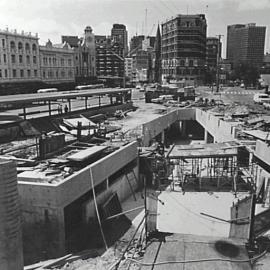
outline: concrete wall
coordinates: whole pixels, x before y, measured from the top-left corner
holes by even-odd
[[[125,177],[124,175],[119,178],[110,186],[108,186],[107,190],[98,195],[97,196],[97,202],[99,205],[104,203],[112,193],[117,193],[120,202],[125,200],[126,199],[130,196],[131,196],[132,192],[127,182],[126,175]],[[95,201],[91,200],[85,205],[86,215],[86,219],[96,216],[96,214],[94,206],[94,202]],[[134,191],[138,188],[138,185],[134,176],[132,173],[129,173],[128,176],[132,187]],[[134,168],[134,170],[136,177],[138,176],[138,166]]]
[[[270,166],[270,145],[262,141],[258,140],[256,142],[256,146],[254,154],[257,157]]]
[[[86,193],[91,190],[90,169],[91,167],[95,186],[101,183],[113,174],[138,157],[137,152],[137,142],[133,142],[90,165],[78,172],[65,179],[65,181],[58,184],[31,183],[19,181],[18,186],[19,195],[22,203],[23,227],[23,238],[25,263],[28,264],[37,261],[61,256],[65,251],[65,236],[64,213],[64,207],[68,205]],[[109,193],[115,191],[117,192],[120,200],[125,199],[131,192],[128,183],[124,177],[120,177],[119,181],[115,181],[113,185],[103,194],[99,196],[98,202],[101,202],[107,198]],[[87,206],[88,216],[93,212],[93,201],[89,201],[90,205]],[[129,175],[135,190],[136,188],[135,181],[132,180],[132,175]],[[134,171],[138,178],[138,166]]]
[[[142,125],[143,135],[142,142],[144,146],[148,146],[151,140],[162,132],[164,131],[164,129],[168,128],[174,123],[177,121],[191,120],[195,120],[195,109],[179,109],[170,112],[157,118]]]
[[[69,177],[63,182],[57,186],[58,202],[57,202],[59,206],[64,207],[69,204],[73,201],[81,196],[91,189],[90,172],[91,168],[95,186],[101,183],[111,175],[116,172],[130,162],[137,158],[137,142],[132,142],[107,156],[88,166],[82,170],[74,174]]]
[[[230,122],[224,121],[213,115],[211,113],[205,112],[199,109],[196,109],[196,119],[200,125],[201,124],[214,138],[214,142],[222,142],[235,140],[236,136],[237,127],[235,126],[237,125],[232,122]]]

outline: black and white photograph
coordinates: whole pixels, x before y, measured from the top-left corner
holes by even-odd
[[[16,0],[0,0],[0,270],[270,270],[270,4],[269,0]]]

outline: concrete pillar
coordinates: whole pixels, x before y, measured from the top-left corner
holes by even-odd
[[[23,270],[23,256],[22,239],[21,216],[21,211],[19,203],[19,198],[17,184],[17,175],[16,166],[15,162],[4,160],[0,160],[0,266],[1,270]]]
[[[181,131],[182,137],[187,137],[187,121],[180,121],[182,122],[181,127]]]
[[[206,129],[204,131],[204,143],[208,143],[208,133]]]

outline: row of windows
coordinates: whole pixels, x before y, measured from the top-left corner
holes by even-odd
[[[32,70],[22,70],[24,69],[19,70],[13,69],[12,72],[12,77],[15,78],[28,78],[26,77],[30,78],[32,76],[31,71]],[[0,78],[8,78],[8,70],[6,69],[2,72],[1,68],[0,71]],[[38,77],[38,71],[36,70],[33,71],[33,76],[36,77]]]
[[[12,50],[16,50],[16,48],[20,51],[24,50],[30,52],[30,47],[31,47],[29,43],[25,43],[24,46],[22,42],[18,42],[17,47],[14,41],[10,41],[10,49]],[[36,44],[32,44],[32,51],[35,52],[37,51],[37,46]],[[2,39],[2,48],[6,48],[6,40],[4,39]]]
[[[11,63],[13,64],[17,63],[16,59],[16,55],[12,54],[11,57]],[[23,64],[24,62],[23,55],[19,55],[18,58],[18,63]],[[26,55],[25,60],[27,64],[30,64],[30,55]],[[7,55],[5,54],[3,54],[3,63],[7,63]],[[33,64],[37,64],[37,57],[35,56],[33,56],[32,60]],[[0,57],[0,64],[2,60],[1,54]]]
[[[52,57],[46,58],[48,57],[43,57],[43,63],[46,67],[48,65],[52,65],[56,66],[57,64],[57,59],[55,57],[51,58]],[[65,66],[65,62],[66,62],[64,58],[61,58],[60,61],[61,66]],[[68,66],[72,66],[72,59],[67,59],[67,62]]]
[[[51,70],[47,72],[45,71],[43,71],[43,75],[42,73],[43,78],[59,78],[59,74],[61,78],[70,77],[70,78],[73,77],[73,72],[74,71],[70,70],[67,72],[63,70],[60,73],[57,69],[55,72]]]

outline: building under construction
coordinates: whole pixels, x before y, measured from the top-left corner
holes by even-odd
[[[96,131],[103,123],[88,122],[98,119],[97,115],[78,119],[79,115],[55,121],[53,125],[61,129],[63,134],[51,133],[39,135],[36,144],[28,146],[33,150],[22,156],[21,148],[13,153],[2,151],[2,159],[16,160],[17,166],[10,167],[9,172],[18,191],[13,202],[19,198],[21,202],[22,226],[16,226],[17,243],[21,243],[19,235],[21,230],[25,264],[62,256],[89,247],[88,243],[100,242],[107,247],[112,244],[109,234],[117,224],[104,222],[123,216],[121,204],[124,199],[131,196],[137,201],[136,190],[143,186],[144,203],[141,226],[147,242],[143,259],[139,261],[132,256],[124,259],[127,248],[112,270],[132,264],[138,265],[143,269],[161,269],[174,266],[186,269],[194,269],[199,262],[201,269],[252,269],[252,263],[267,251],[260,246],[258,239],[268,233],[270,221],[269,215],[270,171],[269,138],[255,127],[253,123],[267,123],[267,119],[257,120],[246,117],[246,127],[237,117],[226,121],[223,117],[214,115],[210,110],[195,107],[186,109],[174,109],[125,133],[118,132],[107,133],[103,136]],[[9,269],[22,269],[22,250],[12,250],[18,259],[17,266]],[[15,214],[9,218],[15,223]],[[72,125],[76,129],[76,133],[72,134]],[[3,242],[7,243],[10,239],[6,237]],[[80,128],[75,124],[81,121]]]

